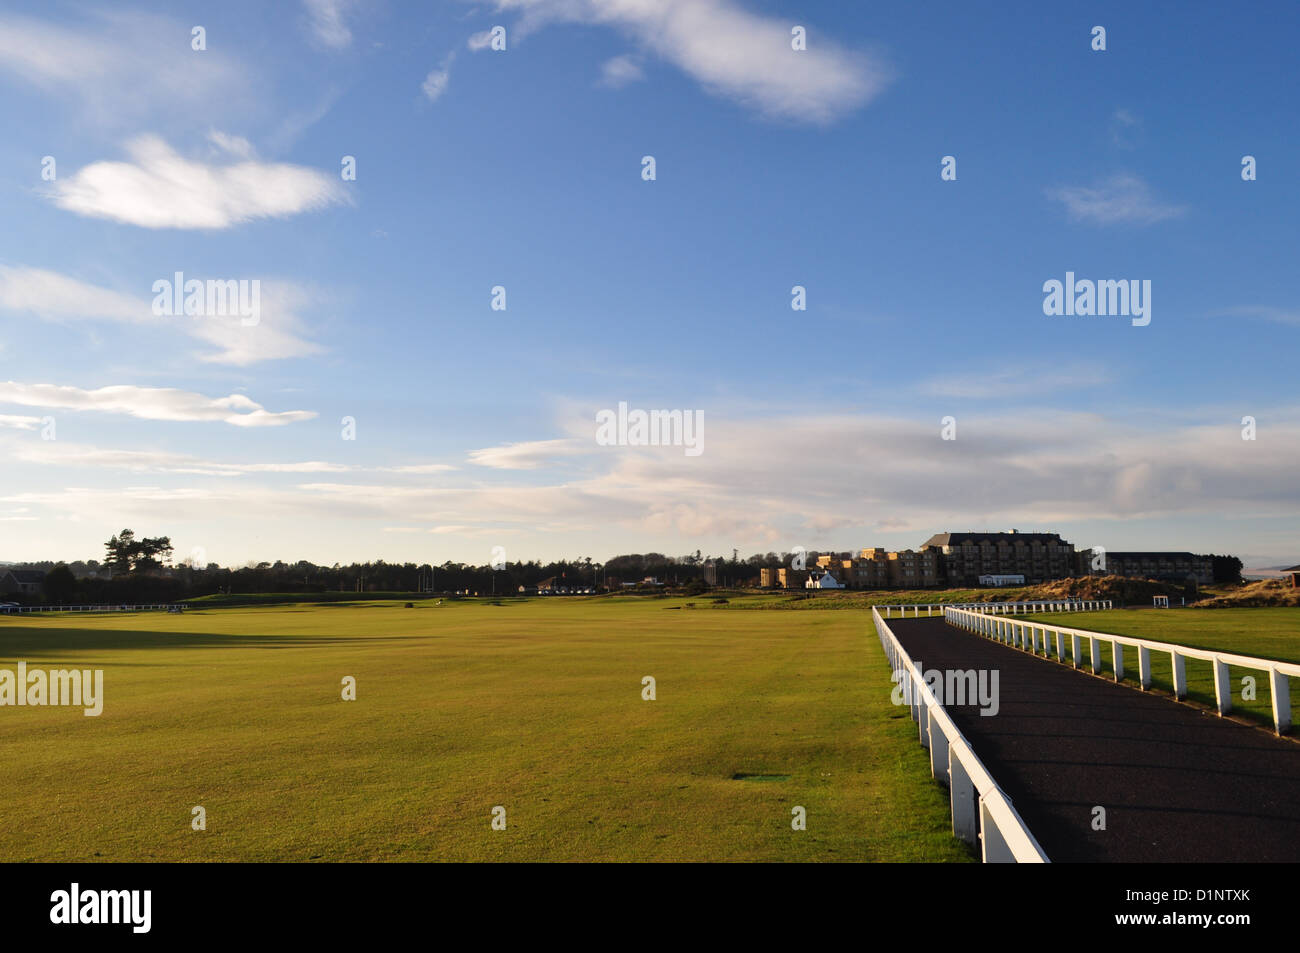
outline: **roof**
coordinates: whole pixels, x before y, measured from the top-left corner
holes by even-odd
[[[33,584],[42,582],[46,575],[45,571],[33,570],[8,570],[19,583],[29,584]]]
[[[1188,552],[1147,552],[1133,551],[1127,552],[1106,550],[1107,559],[1115,557],[1145,559],[1167,559],[1171,558],[1188,559],[1209,559],[1209,556],[1202,556]]]
[[[966,533],[943,533],[935,534],[923,543],[921,547],[935,546],[961,545],[969,542],[1032,541],[1063,543],[1061,537],[1055,533],[985,532],[968,532]]]

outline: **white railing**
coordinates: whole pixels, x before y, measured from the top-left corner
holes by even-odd
[[[872,616],[882,645],[899,683],[907,682],[911,717],[918,723],[920,743],[930,751],[932,776],[949,787],[953,834],[971,845],[980,842],[983,862],[1048,862],[1047,856],[1029,831],[1005,794],[995,782],[936,698],[930,688],[877,609],[873,607]]]
[[[1095,611],[1112,608],[1112,600],[1043,600],[1020,602],[982,603],[949,603],[906,605],[881,605],[872,607],[884,610],[885,618],[892,618],[894,609],[900,609],[900,618],[906,618],[908,608],[913,610],[912,617],[922,617],[921,609],[926,617],[941,613],[948,608],[959,608],[1005,615],[1024,615],[1051,612]]]
[[[184,607],[173,604],[119,604],[117,605],[46,606],[22,606],[0,607],[0,615],[9,614],[46,612],[103,612],[165,610]]]
[[[1151,651],[1170,654],[1174,696],[1183,700],[1187,695],[1186,658],[1212,662],[1217,711],[1221,716],[1232,710],[1229,666],[1235,666],[1268,673],[1275,731],[1280,735],[1291,727],[1290,678],[1300,676],[1300,664],[1271,660],[1130,637],[1070,628],[1052,624],[1009,619],[966,609],[950,608],[944,612],[947,622],[1012,646],[1048,658],[1052,657],[1054,644],[1056,659],[1077,669],[1082,665],[1082,640],[1088,640],[1090,667],[1095,675],[1101,670],[1101,641],[1111,642],[1113,676],[1117,683],[1124,678],[1124,647],[1137,648],[1139,680],[1142,691],[1150,688],[1152,680]],[[1068,657],[1064,647],[1067,635],[1070,642]]]

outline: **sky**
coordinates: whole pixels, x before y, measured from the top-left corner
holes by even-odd
[[[914,548],[935,532],[998,529],[1059,532],[1078,547],[1234,553],[1253,566],[1300,561],[1297,239],[1300,137],[1294,63],[1300,8],[1281,4],[1144,3],[860,4],[747,0],[303,0],[276,4],[5,2],[0,29],[0,561],[98,558],[113,532],[171,536],[177,561],[464,562],[665,554]],[[1048,283],[1136,281],[1146,316],[1047,314]],[[597,427],[617,408],[680,411],[701,429],[648,446]],[[196,314],[166,313],[177,272],[185,283],[243,282],[245,310],[228,314],[200,293]]]

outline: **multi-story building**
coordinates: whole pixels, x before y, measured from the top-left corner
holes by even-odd
[[[863,590],[941,587],[961,588],[990,584],[982,580],[996,577],[1002,585],[1017,577],[1029,584],[1089,574],[1092,564],[1092,550],[1076,552],[1074,546],[1055,533],[1023,533],[1013,530],[1006,532],[943,533],[932,536],[917,550],[889,551],[876,547],[862,549],[856,558],[847,553],[818,555],[814,571],[830,571],[846,588]],[[1178,581],[1193,579],[1205,585],[1213,581],[1212,557],[1183,553],[1105,553],[1105,573]],[[802,588],[808,575],[802,570],[763,568],[759,579],[764,588]]]
[[[1212,557],[1196,555],[1188,552],[1117,552],[1107,550],[1104,555],[1105,574],[1154,579],[1162,581],[1183,582],[1191,580],[1203,585],[1213,584],[1214,578]],[[1078,574],[1087,575],[1091,567],[1091,551],[1079,553],[1081,560]]]
[[[942,555],[944,583],[951,587],[976,586],[981,575],[1024,575],[1030,584],[1049,580],[1070,577],[1076,570],[1074,546],[1053,533],[1021,533],[1013,529],[1009,532],[936,533],[921,548],[936,548]]]

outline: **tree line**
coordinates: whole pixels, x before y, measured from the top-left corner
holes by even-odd
[[[760,569],[788,564],[787,554],[770,552],[741,559],[735,549],[730,556],[706,556],[699,551],[678,557],[657,553],[619,555],[602,563],[587,557],[542,561],[508,562],[503,566],[447,561],[440,565],[375,561],[327,566],[306,560],[251,563],[241,567],[224,567],[214,563],[196,566],[191,558],[170,566],[173,549],[169,537],[140,537],[126,528],[105,543],[105,560],[27,562],[11,567],[44,570],[43,601],[55,604],[110,604],[177,601],[213,594],[417,592],[507,594],[534,587],[551,578],[557,587],[601,589],[642,582],[648,576],[671,587],[738,586],[758,585]]]

